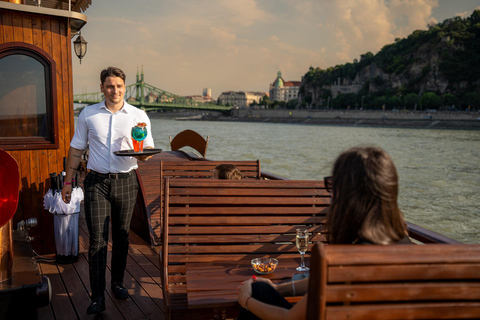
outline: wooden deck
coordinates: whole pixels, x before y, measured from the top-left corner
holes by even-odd
[[[106,311],[96,316],[86,314],[86,310],[90,303],[89,294],[90,290],[88,270],[88,253],[79,254],[79,261],[73,264],[57,264],[53,262],[42,262],[38,260],[41,273],[47,275],[51,281],[52,291],[52,297],[50,305],[38,309],[38,319],[136,319],[164,319],[163,304],[159,264],[159,255],[157,251],[160,247],[153,248],[134,233],[130,231],[130,246],[124,282],[131,296],[126,300],[117,300],[110,291],[110,270],[106,271],[106,281],[107,285],[106,296]],[[80,245],[80,252],[86,252],[88,248],[88,232],[84,218],[80,217],[79,239]],[[111,242],[109,246],[107,268],[110,269],[111,247]]]

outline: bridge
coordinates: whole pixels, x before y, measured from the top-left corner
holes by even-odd
[[[143,67],[140,75],[137,68],[136,83],[126,86],[125,100],[130,104],[148,111],[163,109],[188,109],[193,110],[216,111],[224,113],[229,113],[233,107],[227,106],[222,106],[211,103],[207,103],[199,102],[189,98],[179,96],[145,83],[144,78]],[[104,95],[100,92],[94,93],[74,94],[74,103],[78,103],[90,105],[98,103],[104,100]]]

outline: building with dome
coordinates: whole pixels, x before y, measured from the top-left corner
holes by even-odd
[[[270,100],[275,101],[283,101],[287,102],[290,100],[297,99],[299,90],[300,89],[301,81],[285,81],[282,77],[281,71],[278,71],[277,76],[273,83],[270,86],[269,92],[270,96]]]

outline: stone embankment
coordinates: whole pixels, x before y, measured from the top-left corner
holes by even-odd
[[[332,125],[345,126],[382,127],[419,128],[442,129],[455,129],[480,130],[480,112],[437,112],[409,111],[363,111],[355,110],[339,111],[317,110],[234,110],[232,117],[212,117],[204,116],[203,119],[208,120],[244,121],[255,122],[289,123],[306,124]]]
[[[430,129],[447,129],[480,130],[480,112],[447,112],[439,111],[435,112],[417,111],[372,111],[366,110],[362,111],[358,110],[335,111],[329,110],[272,110],[250,109],[237,109],[229,116],[218,113],[194,111],[178,112],[169,112],[149,113],[149,117],[174,118],[181,120],[202,121],[200,120],[219,121],[254,122],[278,123],[307,124],[373,127],[425,128]]]

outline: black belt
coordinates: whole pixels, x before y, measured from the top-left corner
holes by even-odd
[[[129,172],[125,173],[105,173],[107,174],[97,172],[92,170],[89,172],[92,174],[100,177],[114,180],[119,179],[125,179],[130,177],[134,171],[133,170]]]

